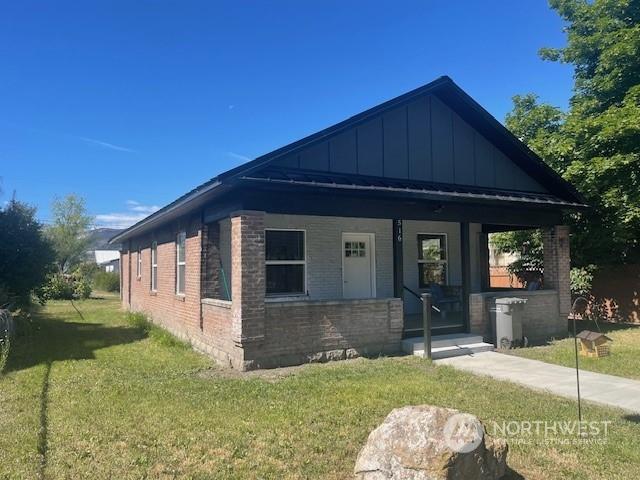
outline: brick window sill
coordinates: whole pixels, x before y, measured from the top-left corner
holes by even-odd
[[[157,296],[157,291],[151,291],[148,293],[152,296]]]
[[[175,299],[182,302],[185,302],[185,295],[183,294],[175,294]]]

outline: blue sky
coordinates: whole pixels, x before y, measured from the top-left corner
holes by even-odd
[[[90,212],[97,216],[98,225],[129,224],[221,172],[430,81],[446,73],[502,122],[514,94],[534,92],[555,105],[566,107],[572,84],[572,68],[540,60],[536,53],[541,46],[562,46],[565,40],[560,19],[543,1],[327,1],[135,1],[53,2],[22,0],[0,4],[0,172],[3,203],[16,191],[17,197],[38,207],[39,219],[50,220],[49,206],[53,197],[73,192],[85,198]]]

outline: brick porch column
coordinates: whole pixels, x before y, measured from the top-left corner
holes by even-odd
[[[570,277],[569,279],[570,265],[570,253],[569,230],[569,226],[556,226],[544,230],[543,235],[543,239],[544,283],[546,288],[554,289],[558,292],[559,302],[559,311],[561,320],[566,320],[570,312],[571,306]]]
[[[235,343],[242,346],[254,342],[260,342],[264,337],[265,307],[265,250],[264,212],[256,211],[241,211],[231,214],[231,225],[232,315],[232,338]]]

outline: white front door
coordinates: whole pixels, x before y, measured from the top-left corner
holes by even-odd
[[[343,298],[374,298],[376,295],[375,288],[375,239],[374,234],[364,233],[343,233],[342,238],[343,280]]]

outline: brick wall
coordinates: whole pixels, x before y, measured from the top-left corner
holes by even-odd
[[[567,318],[559,316],[559,305],[558,292],[554,290],[540,290],[536,291],[514,290],[510,291],[475,293],[470,295],[470,321],[471,333],[482,335],[486,340],[493,342],[491,321],[492,309],[495,309],[495,299],[499,297],[515,297],[528,299],[524,308],[522,320],[523,334],[532,342],[537,342],[554,337],[561,338],[567,336]]]
[[[265,303],[264,241],[265,217],[264,212],[235,212],[229,221],[220,222],[220,226],[202,231],[198,218],[185,219],[146,237],[132,240],[129,251],[123,251],[123,304],[132,310],[146,313],[154,321],[223,363],[242,369],[274,366],[399,351],[403,324],[402,303],[399,299],[344,300],[312,300]],[[331,278],[331,289],[341,285],[340,260],[332,263],[339,268],[323,277],[322,270],[327,256],[341,258],[341,231],[363,231],[376,233],[378,258],[377,271],[382,284],[377,291],[387,293],[391,290],[391,221],[354,219],[331,219],[324,217],[296,217],[269,215],[269,226],[283,228],[305,227],[308,232],[308,267],[318,287]],[[209,285],[202,283],[200,274],[220,259],[230,263],[227,271],[233,301],[218,299],[200,299],[200,288],[206,285],[210,291],[220,292],[219,277]],[[176,256],[175,237],[180,230],[186,230],[186,283],[184,296],[175,294]],[[158,291],[151,292],[151,242],[158,242]],[[212,243],[220,246],[209,257],[201,258],[202,247]],[[136,277],[137,252],[139,246],[142,254],[142,276]],[[126,301],[129,297],[128,270],[131,268],[131,305]]]
[[[265,298],[265,251],[264,212],[258,212],[247,211],[233,214],[231,220],[231,244],[232,258],[231,262],[232,278],[232,339],[236,344],[245,345],[254,342],[261,341],[264,336]]]
[[[373,233],[375,237],[376,261],[376,298],[388,298],[393,296],[392,220],[383,219],[373,219],[338,217],[265,214],[265,228],[302,229],[306,230],[307,278],[307,288],[310,299],[335,299],[342,298],[342,233]]]
[[[148,313],[156,322],[184,329],[200,329],[200,276],[201,266],[200,253],[201,249],[200,226],[198,218],[186,218],[169,227],[157,231],[152,235],[132,240],[131,245],[131,310]],[[179,231],[186,231],[186,270],[184,295],[176,295],[176,237]],[[151,243],[157,241],[157,277],[158,283],[156,291],[151,291]],[[142,276],[136,277],[136,270],[138,248],[141,248],[142,262]]]
[[[558,292],[559,302],[559,314],[563,322],[566,322],[571,309],[570,274],[570,250],[569,227],[565,226],[557,226],[543,230],[543,250],[544,282],[545,288],[553,289]]]
[[[197,349],[207,353],[222,363],[231,365],[237,368],[242,368],[242,350],[231,341],[231,331],[232,319],[230,301],[216,300],[200,300],[202,262],[201,255],[202,242],[208,240],[202,237],[200,221],[198,217],[184,218],[168,227],[157,230],[152,234],[132,240],[129,249],[122,251],[122,301],[125,308],[147,314],[153,322],[162,326],[177,336],[189,342]],[[176,237],[179,231],[186,231],[185,253],[186,269],[184,295],[176,295]],[[158,282],[156,291],[151,291],[151,243],[157,241]],[[142,259],[142,276],[136,277],[136,271],[138,248],[140,248]],[[131,279],[130,306],[128,301],[129,295],[129,270]]]
[[[294,301],[266,302],[264,338],[261,343],[248,346],[245,350],[245,368],[266,368],[298,364],[307,362],[332,360],[399,352],[402,333],[403,319],[402,300],[393,298],[389,299]]]

